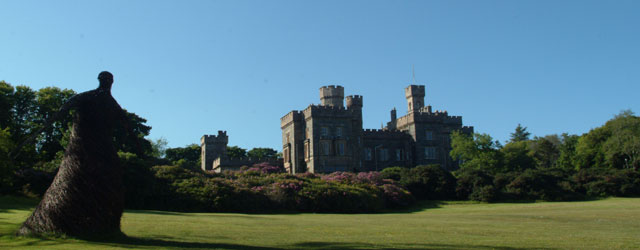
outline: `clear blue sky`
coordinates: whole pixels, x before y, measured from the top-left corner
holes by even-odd
[[[171,148],[198,142],[201,135],[227,129],[231,144],[245,148],[270,147],[281,150],[280,117],[292,110],[299,110],[319,101],[318,88],[324,85],[343,85],[346,93],[364,95],[364,128],[378,128],[389,120],[389,110],[396,107],[400,116],[406,113],[403,88],[412,82],[411,66],[415,65],[416,82],[427,87],[426,104],[462,117],[465,124],[504,142],[519,122],[536,136],[565,132],[581,134],[602,124],[623,109],[640,110],[640,1],[250,1],[0,1],[0,80],[37,89],[47,86],[56,86],[81,92],[97,88],[97,74],[104,69],[116,75],[112,93],[122,107],[145,118],[153,128],[149,139],[166,138]]]

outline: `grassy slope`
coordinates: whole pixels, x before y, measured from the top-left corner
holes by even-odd
[[[542,248],[599,249],[640,248],[640,199],[613,198],[599,201],[543,203],[493,204],[447,203],[434,208],[428,208],[431,204],[423,204],[424,209],[401,213],[347,215],[341,214],[295,214],[271,215],[191,213],[178,213],[154,211],[127,211],[123,218],[123,231],[130,237],[104,242],[91,242],[74,239],[43,239],[14,237],[10,235],[28,215],[33,203],[29,201],[5,197],[0,199],[0,247],[29,249],[47,247],[51,249],[102,249],[109,248],[174,249],[178,248],[191,249],[359,249],[499,249]]]

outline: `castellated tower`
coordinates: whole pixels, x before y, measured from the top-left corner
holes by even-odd
[[[415,111],[419,111],[424,107],[425,87],[424,85],[411,85],[405,88],[405,96],[407,100],[408,106],[408,112],[410,113]]]
[[[217,158],[226,155],[226,149],[228,142],[228,137],[225,131],[218,131],[218,135],[204,135],[201,139],[201,169],[206,171],[207,170],[211,170],[213,167],[213,161]]]
[[[363,99],[361,95],[351,95],[346,97],[347,109],[362,109],[363,105]]]
[[[321,106],[341,107],[340,108],[344,107],[343,103],[344,101],[344,88],[341,86],[337,85],[330,85],[328,86],[324,86],[320,88],[320,92]]]

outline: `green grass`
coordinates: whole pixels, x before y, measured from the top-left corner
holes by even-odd
[[[1,197],[0,202],[0,248],[19,249],[186,249],[541,249],[627,249],[640,248],[640,199],[620,198],[584,202],[520,203],[484,204],[464,202],[424,203],[410,211],[379,214],[276,214],[182,213],[132,210],[125,213],[122,222],[122,230],[128,236],[108,241],[88,241],[71,238],[32,238],[16,237],[12,234],[29,214],[35,203],[31,200],[7,197]]]

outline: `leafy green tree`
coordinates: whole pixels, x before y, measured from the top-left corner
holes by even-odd
[[[12,123],[11,128],[12,138],[17,142],[34,132],[34,128],[36,124],[37,117],[36,112],[38,108],[36,101],[36,92],[27,86],[17,86],[13,96]]]
[[[114,136],[116,148],[118,151],[129,152],[137,152],[143,154],[138,156],[153,155],[153,149],[150,141],[143,139],[150,134],[151,126],[146,125],[147,120],[134,113],[129,112],[124,109],[128,122],[115,127]],[[134,137],[130,136],[128,131],[130,129],[136,136]]]
[[[14,87],[4,81],[0,81],[0,129],[10,127],[12,122],[12,117],[11,112],[14,101],[13,100],[14,91]]]
[[[165,159],[169,160],[174,166],[179,166],[188,168],[192,169],[199,168],[200,162],[201,152],[201,148],[196,144],[191,144],[184,147],[170,148],[166,149],[165,154]]]
[[[522,127],[521,124],[518,124],[518,125],[513,133],[511,133],[511,135],[510,142],[514,142],[525,141],[529,140],[529,136],[532,135],[527,131],[527,127]]]
[[[576,135],[570,135],[564,132],[561,136],[561,143],[558,147],[559,155],[557,160],[555,163],[555,167],[567,170],[575,169],[575,162],[577,162],[576,157],[576,147],[580,136]]]
[[[241,148],[237,146],[227,146],[226,151],[227,156],[231,158],[238,158],[245,157],[247,156],[247,152],[246,149]]]
[[[517,171],[521,171],[535,167],[535,160],[531,157],[529,147],[529,141],[517,141],[515,142],[511,142],[505,145],[500,151],[502,152],[504,159],[504,163],[503,167],[502,172]]]
[[[253,158],[277,158],[278,152],[275,150],[271,148],[253,148],[247,152],[247,156]]]
[[[549,135],[544,137],[536,137],[529,143],[531,152],[530,151],[531,155],[535,161],[538,168],[550,168],[554,167],[556,162],[558,159],[561,151],[557,148],[561,145],[561,139],[556,135]]]
[[[66,89],[62,90],[56,87],[46,87],[36,91],[36,102],[37,108],[36,113],[37,129],[39,129],[48,121],[52,119],[55,114],[59,111],[63,104],[67,102],[76,93],[72,90]],[[58,121],[56,121],[48,127],[44,129],[37,144],[37,149],[43,160],[48,160],[53,159],[58,151],[64,150],[61,141],[65,133],[68,130],[72,117],[70,113],[68,114],[63,114],[62,118]]]
[[[168,141],[163,137],[161,137],[155,140],[150,140],[148,139],[151,144],[152,148],[151,156],[158,158],[160,158],[164,157],[166,149],[167,149]]]
[[[0,194],[5,193],[13,186],[14,178],[14,174],[15,168],[10,159],[8,159],[8,155],[13,146],[13,144],[10,138],[8,127],[0,130]]]
[[[626,110],[617,115],[612,119],[606,122],[604,126],[593,129],[588,133],[579,138],[576,148],[576,165],[579,169],[595,167],[608,168],[638,168],[640,165],[640,117],[635,116],[632,111]]]
[[[472,137],[455,130],[451,136],[451,142],[452,150],[450,151],[450,155],[453,159],[461,162],[460,168],[465,169],[476,169],[485,170],[494,173],[498,172],[502,170],[503,155],[498,148],[498,143],[489,135],[476,133]]]

